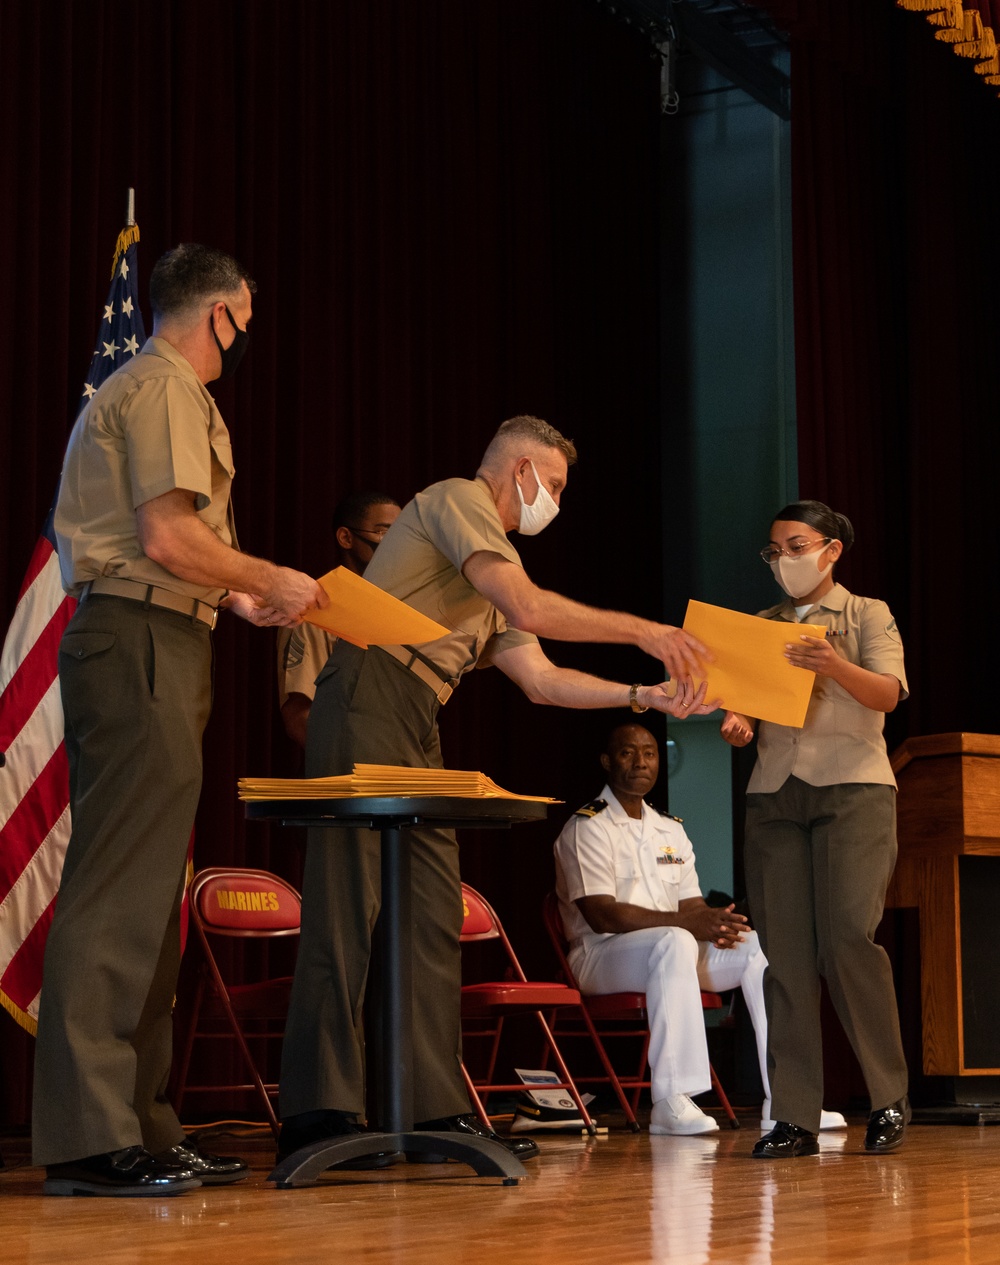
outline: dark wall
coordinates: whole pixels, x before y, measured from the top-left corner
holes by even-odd
[[[912,697],[886,725],[891,746],[909,735],[962,731],[992,733],[998,728],[991,682],[981,671],[989,651],[966,619],[974,612],[976,628],[992,629],[1000,616],[994,561],[1000,550],[1000,517],[996,512],[996,348],[1000,330],[1000,295],[991,261],[1000,209],[1000,171],[990,156],[1000,152],[1000,100],[968,61],[937,40],[923,16],[865,0],[766,0],[767,7],[792,31],[792,136],[796,354],[800,492],[832,503],[854,519],[859,542],[840,570],[851,589],[887,599],[903,633]]]
[[[218,393],[236,447],[236,520],[244,549],[319,572],[330,566],[329,510],[347,488],[376,484],[404,500],[429,481],[472,472],[497,423],[518,411],[539,414],[576,439],[582,455],[558,520],[540,539],[523,542],[526,567],[539,582],[597,604],[661,615],[656,204],[658,69],[638,37],[583,0],[367,0],[143,4],[16,0],[0,6],[0,105],[7,129],[0,157],[2,276],[0,398],[0,625],[8,621],[25,565],[56,486],[63,447],[90,356],[128,185],[135,186],[143,279],[160,253],[179,240],[202,240],[237,253],[258,280],[252,347],[236,380]],[[197,825],[196,865],[247,862],[297,877],[299,856],[290,838],[245,824],[234,793],[238,775],[296,771],[296,759],[277,723],[272,637],[225,618],[217,631],[216,701],[206,741],[206,783]],[[532,707],[498,673],[485,671],[465,683],[442,717],[446,760],[484,770],[509,789],[552,794],[578,804],[600,788],[594,753],[608,716],[586,717]],[[531,958],[539,946],[538,906],[551,881],[551,825],[469,840],[466,873],[489,892]],[[562,646],[555,657],[622,680],[654,680],[657,666],[636,652]],[[24,1052],[12,1023],[3,1015],[9,1118],[24,1120]]]

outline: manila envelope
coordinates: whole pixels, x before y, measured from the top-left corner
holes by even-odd
[[[371,645],[419,644],[435,640],[448,634],[449,630],[341,565],[320,578],[319,583],[330,597],[329,605],[322,609],[311,609],[302,616],[304,621],[325,629],[338,637],[364,649]]]
[[[785,658],[785,646],[803,634],[823,638],[827,632],[824,626],[774,621],[690,600],[684,622],[684,629],[702,641],[717,657],[707,668],[707,700],[720,699],[724,708],[750,717],[799,728],[804,722],[816,673],[791,665]]]

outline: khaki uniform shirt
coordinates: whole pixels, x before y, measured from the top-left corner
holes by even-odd
[[[677,912],[681,901],[701,895],[692,844],[679,820],[643,803],[641,820],[631,819],[608,786],[604,787],[598,800],[580,810],[567,821],[554,846],[557,875],[557,890],[565,932],[572,948],[583,947],[617,933],[597,933],[590,926],[574,902],[584,896],[609,895],[621,903],[664,912]]]
[[[63,587],[76,595],[87,581],[100,577],[117,577],[155,585],[216,606],[226,591],[181,580],[144,554],[138,538],[136,507],[178,488],[195,493],[197,514],[226,545],[236,546],[230,507],[230,488],[234,471],[229,433],[213,399],[187,360],[166,341],[149,338],[137,356],[107,379],[90,401],[73,428],[65,457],[54,519]]]
[[[452,630],[448,636],[418,646],[421,654],[435,664],[445,678],[457,678],[476,665],[487,666],[497,651],[538,641],[532,634],[509,628],[503,615],[463,577],[462,566],[475,552],[490,551],[520,566],[519,556],[508,539],[488,487],[483,481],[456,478],[437,483],[417,494],[402,511],[380,545],[365,572],[365,579]]]
[[[290,694],[295,693],[303,695],[312,701],[315,696],[315,681],[327,661],[337,638],[324,629],[308,623],[304,623],[293,628],[284,628],[279,631],[277,643],[279,706],[283,707]]]
[[[868,783],[896,785],[883,738],[884,714],[864,706],[828,677],[816,676],[803,729],[761,721],[758,731],[758,758],[748,786],[749,793],[778,791],[790,775],[816,787],[845,783]],[[908,697],[901,638],[889,609],[883,601],[855,596],[838,584],[799,619],[791,598],[759,614],[768,619],[820,624],[832,630],[846,630],[846,635],[829,639],[834,651],[849,661],[875,673],[895,675],[900,684],[900,700]],[[790,629],[789,642],[797,635]]]

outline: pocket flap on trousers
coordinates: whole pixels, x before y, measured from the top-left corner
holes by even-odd
[[[66,633],[60,645],[59,654],[74,659],[85,659],[109,650],[115,643],[117,639],[117,634],[113,632],[81,632]]]

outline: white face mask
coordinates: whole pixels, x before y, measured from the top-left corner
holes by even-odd
[[[826,550],[822,549],[796,557],[782,556],[769,564],[776,581],[791,598],[800,599],[818,587],[832,569],[833,565],[832,561],[821,571],[817,559]]]
[[[559,507],[543,484],[532,461],[531,468],[534,474],[538,489],[534,502],[530,505],[525,502],[520,484],[516,483],[517,492],[520,500],[520,515],[518,533],[526,535],[534,535],[540,532],[555,518],[559,511]]]

